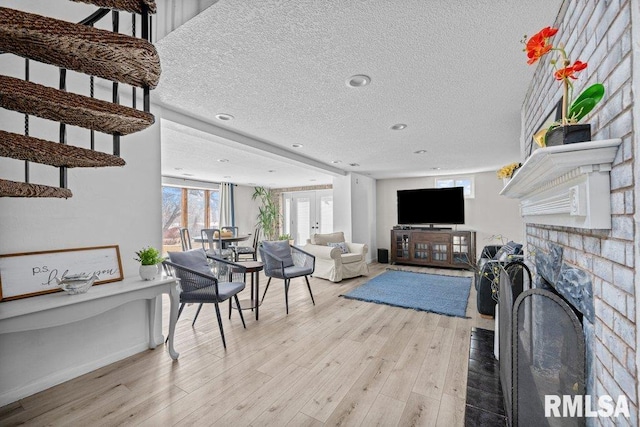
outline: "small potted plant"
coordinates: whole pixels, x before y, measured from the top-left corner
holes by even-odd
[[[141,263],[139,270],[139,273],[142,279],[147,280],[154,280],[158,276],[159,272],[158,264],[163,260],[158,250],[150,246],[148,246],[139,251],[137,251],[135,260]]]

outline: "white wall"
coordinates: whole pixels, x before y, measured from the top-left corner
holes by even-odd
[[[68,186],[74,194],[70,199],[22,198],[0,198],[0,254],[110,245],[119,245],[125,277],[138,277],[138,263],[133,259],[135,251],[148,244],[160,248],[161,242],[160,126],[155,125],[144,131],[121,138],[121,155],[128,164],[121,168],[81,168],[68,170]],[[0,404],[5,404],[7,396],[23,396],[92,369],[143,350],[148,342],[147,304],[138,300],[85,321],[39,331],[1,335],[0,349]],[[58,74],[57,68],[31,62],[31,80],[57,88]],[[32,117],[30,125],[30,135],[54,141],[58,139],[58,124]],[[58,168],[40,165],[31,165],[31,182],[58,186]],[[0,178],[19,181],[23,178],[24,162],[0,157]],[[20,133],[24,133],[24,115],[0,109],[0,129]],[[0,59],[0,74],[23,77],[25,60],[6,54]],[[89,78],[69,71],[67,87],[69,91],[88,94]],[[89,130],[68,127],[68,143],[89,148]],[[97,135],[97,149],[111,153],[111,136]],[[110,100],[111,94],[97,87],[96,97]],[[15,2],[11,6],[24,9],[32,2]],[[128,102],[125,89],[121,94],[122,104]],[[157,117],[161,112],[154,108],[153,112]],[[2,302],[1,308],[12,302]],[[53,9],[56,3],[46,4]]]
[[[240,234],[253,234],[257,223],[258,208],[260,204],[259,200],[252,200],[252,196],[254,192],[254,187],[239,185],[234,186],[234,198],[235,224],[238,228]],[[250,246],[250,242],[245,242],[246,244]]]
[[[347,241],[351,241],[352,233],[352,218],[351,175],[333,177],[333,227],[334,231],[343,231]]]
[[[333,227],[334,231],[344,231],[346,241],[365,243],[369,246],[369,250],[366,261],[370,262],[377,258],[376,219],[376,181],[369,177],[357,174],[349,174],[343,177],[333,177],[333,196],[334,210]]]
[[[465,224],[456,226],[461,230],[471,230],[476,231],[476,249],[479,254],[485,244],[492,244],[500,242],[487,240],[490,236],[500,234],[509,239],[522,242],[524,237],[524,225],[519,213],[519,205],[517,201],[498,195],[503,185],[501,180],[497,179],[494,172],[487,172],[473,175],[475,182],[475,199],[465,199]],[[397,190],[425,188],[433,188],[435,184],[435,177],[424,177],[420,178],[411,178],[378,180],[376,189],[377,199],[377,247],[390,249],[390,231],[394,225],[397,225]]]
[[[364,243],[368,245],[369,249],[367,256],[367,263],[377,258],[376,216],[376,181],[369,177],[356,174],[351,174],[351,206],[352,216],[351,220],[352,228],[352,237],[351,241],[359,243]]]

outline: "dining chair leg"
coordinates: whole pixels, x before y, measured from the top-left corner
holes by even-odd
[[[269,278],[266,285],[263,295],[260,301],[260,303],[261,305],[263,301],[270,284],[272,278],[270,276]]]
[[[239,300],[237,294],[234,296],[236,303],[237,308],[244,328],[246,329],[246,326],[242,311]]]
[[[310,285],[309,281],[307,276],[304,276],[306,281],[307,286],[312,300],[313,305],[315,305],[314,297],[313,296]]]
[[[223,328],[220,311],[218,302],[214,303],[215,308],[218,322],[221,336],[223,344],[223,346],[226,350],[226,343]]]
[[[231,319],[232,305],[232,301],[233,300],[229,299],[229,303],[228,312],[229,320]]]
[[[203,304],[201,303],[199,306],[197,311],[195,315],[192,323],[192,327],[194,326],[201,309],[202,309]]]
[[[286,313],[288,316],[288,293],[289,289],[290,279],[285,279],[285,297]]]

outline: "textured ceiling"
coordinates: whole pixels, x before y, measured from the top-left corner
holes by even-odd
[[[367,174],[375,178],[419,176],[495,169],[519,158],[520,108],[534,68],[527,66],[520,39],[553,22],[562,0],[511,1],[501,0],[454,1],[448,0],[334,0],[330,1],[306,0],[220,0],[157,43],[164,71],[156,93],[164,105],[256,142],[268,151],[276,147],[339,169]],[[163,161],[163,173],[174,175],[167,167],[193,168],[197,179],[224,180],[199,153],[204,139],[213,147],[241,150],[243,145],[200,133],[198,146],[182,136],[176,125],[163,134],[163,146],[170,147],[172,159]],[[264,171],[254,149],[250,156],[239,155],[233,169],[257,184],[272,186],[273,174]],[[349,88],[344,81],[355,73],[371,76],[371,84],[360,88]],[[219,113],[232,114],[235,119],[223,122],[214,118]],[[288,185],[307,184],[292,173]],[[390,130],[395,123],[407,123],[405,131]],[[304,145],[294,150],[291,144]]]

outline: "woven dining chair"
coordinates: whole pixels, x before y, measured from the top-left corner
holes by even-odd
[[[165,272],[169,275],[178,279],[180,284],[180,306],[178,314],[179,319],[185,305],[189,303],[201,303],[191,325],[194,326],[203,304],[214,303],[219,328],[224,348],[226,349],[226,343],[219,304],[229,299],[229,309],[231,313],[231,298],[234,298],[244,329],[246,326],[237,294],[245,288],[246,268],[242,266],[214,256],[207,256],[202,248],[183,252],[168,252],[170,261],[163,261]]]
[[[284,280],[286,313],[288,314],[288,293],[291,279],[299,277],[304,277],[313,305],[315,304],[309,281],[308,276],[313,274],[315,267],[315,256],[304,251],[294,246],[290,246],[288,241],[263,241],[259,249],[261,258],[265,265],[264,269],[265,275],[269,278],[261,300],[261,304],[271,283],[272,278],[280,278]]]

